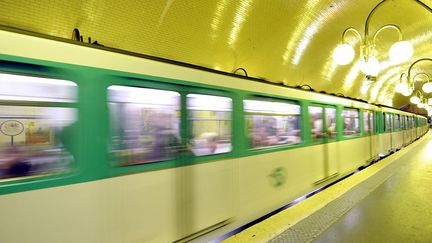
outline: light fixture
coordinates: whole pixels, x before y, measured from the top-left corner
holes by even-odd
[[[432,91],[432,84],[430,79],[429,81],[423,84],[422,89],[425,93],[431,93]]]
[[[348,44],[342,44],[337,46],[333,53],[333,57],[336,63],[340,65],[345,65],[350,63],[354,58],[355,52],[353,48]]]
[[[418,82],[422,82],[424,80],[417,80],[416,78],[421,75],[425,76],[427,78],[425,83],[422,86],[422,88],[423,92],[427,93],[431,93],[432,92],[432,88],[431,77],[426,73],[422,72],[414,75],[412,83]]]
[[[398,41],[391,46],[389,53],[390,59],[395,62],[398,63],[406,62],[407,61],[412,57],[414,50],[410,42],[406,41]]]
[[[427,61],[432,62],[432,58],[421,58],[412,63],[409,67],[406,76],[404,72],[400,76],[400,80],[398,84],[396,84],[395,91],[404,95],[405,96],[409,96],[415,88],[415,82],[423,81],[416,78],[421,75],[425,76],[427,78],[426,83],[422,84],[422,89],[424,93],[432,93],[432,85],[431,78],[428,74],[423,72],[416,73],[413,77],[411,81],[411,72],[414,66],[418,63]],[[426,100],[422,103],[423,95],[420,90],[417,90],[416,94],[410,98],[410,102],[417,105],[420,109],[421,108],[431,102],[431,100]]]
[[[399,93],[400,93],[405,96],[409,96],[411,95],[413,91],[413,87],[409,84],[409,82],[407,78],[403,78],[405,77],[405,73],[402,73],[400,77],[400,81],[397,84],[395,88],[395,91]]]
[[[378,61],[375,57],[369,57],[369,59],[367,61],[363,60],[360,61],[360,70],[365,74],[370,75],[376,77],[378,74],[380,70],[379,65],[380,65]]]
[[[417,96],[413,96],[410,98],[410,102],[414,104],[419,104],[420,102],[420,98]]]
[[[415,74],[411,80],[411,72],[413,68],[417,63],[422,62],[432,62],[432,58],[421,58],[412,63],[409,67],[406,76],[404,72],[400,76],[400,81],[396,84],[395,91],[401,93],[405,96],[408,96],[415,88],[415,82],[424,82],[424,80],[418,80],[417,77],[421,75],[426,77],[426,82],[422,85],[422,89],[424,93],[432,93],[432,79],[428,74],[424,72],[420,72]],[[414,96],[410,97],[410,102],[417,105],[420,108],[426,108],[432,105],[432,100],[430,99],[423,98],[423,93],[419,90],[417,90]],[[409,92],[406,91],[406,87],[408,87]]]
[[[417,90],[416,94],[410,98],[410,102],[414,104],[417,104],[419,107],[419,103],[420,105],[423,98],[423,97],[422,93],[418,90]],[[420,106],[419,108],[421,108]]]
[[[334,62],[341,65],[345,65],[351,62],[355,56],[353,47],[347,43],[346,38],[347,33],[354,32],[361,42],[360,51],[360,70],[367,75],[377,76],[380,70],[380,65],[376,57],[375,48],[377,35],[385,29],[395,29],[399,35],[398,41],[391,46],[389,53],[390,59],[394,62],[398,63],[407,61],[413,56],[413,48],[410,42],[403,40],[402,33],[400,29],[397,25],[391,24],[384,25],[375,32],[371,39],[369,35],[369,27],[370,19],[378,8],[388,0],[384,0],[375,6],[366,19],[364,35],[363,38],[359,31],[352,27],[346,28],[342,35],[342,44],[336,47],[333,53]],[[424,7],[429,9],[426,5]]]

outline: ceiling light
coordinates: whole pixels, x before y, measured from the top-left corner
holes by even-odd
[[[427,82],[423,84],[422,89],[425,93],[431,93],[432,91],[432,84],[431,82]]]
[[[420,100],[420,98],[416,96],[412,96],[410,99],[410,102],[414,104],[419,104]]]
[[[406,41],[398,41],[391,46],[389,53],[390,58],[393,62],[400,63],[408,61],[412,56],[414,51],[413,47],[410,42]]]
[[[337,46],[333,53],[334,62],[340,65],[345,65],[349,63],[354,59],[355,53],[354,49],[348,44],[342,44]]]
[[[353,51],[353,47],[349,48],[346,39],[347,32],[352,32],[357,36],[361,43],[360,48],[361,69],[364,74],[377,76],[380,70],[379,63],[375,57],[376,55],[376,39],[379,33],[386,29],[395,29],[398,33],[398,41],[392,45],[389,51],[389,55],[392,61],[398,63],[407,61],[412,57],[414,50],[411,43],[403,40],[401,29],[396,24],[388,24],[381,27],[372,35],[369,34],[369,25],[371,17],[372,17],[377,9],[382,6],[382,4],[390,1],[383,0],[372,9],[365,22],[365,30],[363,35],[356,29],[352,27],[346,28],[342,35],[342,44],[335,49],[333,56],[336,64],[345,65],[352,61],[354,56]],[[425,8],[429,8],[423,4],[421,5]]]
[[[378,74],[380,70],[380,65],[378,61],[375,57],[369,57],[367,61],[363,60],[360,63],[360,69],[364,74],[369,75],[376,77]]]

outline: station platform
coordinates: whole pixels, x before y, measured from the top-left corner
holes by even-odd
[[[357,173],[337,183],[293,206],[227,239],[223,242],[340,242],[432,242],[432,133],[428,132],[427,134],[415,142]]]

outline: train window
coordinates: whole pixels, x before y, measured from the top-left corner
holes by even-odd
[[[373,133],[374,129],[374,115],[372,111],[364,111],[363,114],[363,118],[364,132],[365,134],[369,134]]]
[[[321,107],[313,106],[309,106],[308,108],[310,120],[311,134],[312,140],[316,141],[322,139],[323,137],[323,127],[324,125],[322,117],[323,117],[323,108]]]
[[[397,131],[400,129],[400,116],[397,114],[395,114],[394,117],[394,130]]]
[[[0,73],[0,179],[57,173],[68,171],[74,160],[73,152],[74,140],[74,125],[77,118],[77,114],[75,106],[77,94],[77,85],[69,81],[34,77]]]
[[[385,122],[385,131],[388,132],[392,131],[392,125],[391,118],[391,114],[387,113],[386,112],[384,116]]]
[[[147,88],[120,86],[115,85],[108,88],[108,97],[111,125],[111,138],[110,151],[117,164],[122,165],[129,165],[168,160],[174,158],[180,141],[179,136],[179,128],[180,94],[176,92]]]
[[[278,145],[291,144],[297,144],[301,142],[300,133],[300,106],[297,104],[278,102],[251,100],[244,100],[244,104],[246,115],[248,132],[250,140],[250,144],[251,148],[259,148]]]
[[[310,120],[311,134],[312,140],[315,141],[321,140],[322,138],[331,139],[336,138],[336,109],[332,107],[313,106],[309,106],[308,108]],[[323,123],[323,114],[325,118],[325,123]]]
[[[189,121],[191,129],[191,139],[192,151],[195,156],[200,156],[225,153],[230,152],[232,149],[231,143],[232,119],[232,102],[231,98],[211,95],[189,94],[187,97],[187,107],[189,115]]]
[[[363,112],[363,122],[364,132],[365,134],[369,134],[370,130],[369,117],[369,113],[367,112]]]
[[[346,108],[342,111],[342,115],[344,123],[344,135],[355,135],[360,133],[359,124],[359,113],[357,109],[347,108]]]
[[[325,110],[326,124],[326,128],[328,136],[328,138],[336,138],[336,108],[334,108],[326,107]]]
[[[405,128],[405,116],[401,115],[400,118],[400,126],[401,130],[404,130]]]

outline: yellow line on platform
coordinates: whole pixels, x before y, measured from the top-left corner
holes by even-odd
[[[427,134],[415,142],[409,145],[405,148],[389,156],[359,172],[335,184],[297,204],[239,233],[223,241],[225,243],[262,242],[266,242],[272,239],[297,223],[325,206],[348,191],[355,186],[364,181],[410,151],[414,147],[421,143],[430,136],[430,131]]]

